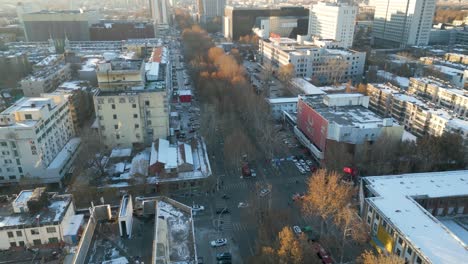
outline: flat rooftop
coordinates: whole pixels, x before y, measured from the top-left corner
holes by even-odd
[[[369,128],[378,127],[382,125],[383,119],[373,112],[367,108],[363,106],[359,105],[343,106],[329,106],[324,103],[323,102],[324,95],[317,95],[313,96],[309,96],[303,97],[303,100],[330,123],[335,123],[341,126]],[[326,96],[331,98],[345,96],[349,96],[353,94],[330,94]],[[362,96],[362,94],[356,94],[356,97]]]
[[[430,85],[434,85],[439,87],[448,89],[457,88],[451,84],[450,83],[439,79],[434,77],[421,77],[419,78],[410,78],[410,82],[412,80],[422,83]]]
[[[364,184],[377,196],[365,199],[382,213],[405,237],[417,249],[433,263],[460,263],[461,260],[468,258],[467,244],[459,237],[440,221],[434,217],[416,202],[414,198],[420,197],[434,198],[464,196],[468,196],[468,170],[457,171],[435,172],[382,176],[364,177]]]
[[[16,213],[5,215],[0,216],[0,230],[5,229],[13,229],[19,226],[35,226],[39,223],[41,225],[49,225],[57,222],[61,222],[67,210],[71,203],[72,199],[71,195],[56,195],[49,199],[50,203],[47,210],[42,210],[38,213],[33,215],[29,213]]]

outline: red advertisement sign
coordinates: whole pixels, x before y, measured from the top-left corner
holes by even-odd
[[[297,124],[299,129],[307,136],[312,143],[322,151],[324,151],[326,142],[327,135],[328,121],[324,118],[307,104],[301,100],[299,100],[298,105]]]

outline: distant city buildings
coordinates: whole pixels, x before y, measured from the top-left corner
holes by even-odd
[[[297,36],[299,28],[304,28],[308,21],[308,17],[302,17],[286,16],[284,17],[272,16],[270,17],[258,17],[252,30],[258,36],[263,39],[267,39],[271,37],[270,36],[294,38]]]
[[[223,27],[223,33],[225,38],[237,40],[242,36],[250,35],[254,27],[265,31],[262,35],[267,31],[281,35],[285,34],[281,26],[286,26],[287,30],[291,30],[288,37],[292,37],[294,38],[298,35],[306,35],[307,33],[309,10],[302,7],[291,6],[275,7],[253,7],[231,6],[227,6],[224,10]],[[294,28],[294,21],[289,21],[284,25],[282,24],[289,19],[297,19],[297,26]],[[275,23],[281,23],[278,25]]]
[[[25,97],[19,100],[0,114],[0,141],[1,159],[0,184],[17,183],[23,179],[36,180],[41,183],[59,183],[71,167],[80,146],[80,139],[74,137],[75,133],[70,108],[70,103],[65,94],[44,94],[40,97]]]
[[[406,0],[375,0],[375,13],[372,34],[374,38],[374,44],[378,46],[389,47],[423,46],[428,44],[432,22],[435,10],[435,0],[418,0],[414,1]]]
[[[308,31],[308,35],[315,36],[324,39],[333,40],[339,43],[339,46],[343,48],[350,48],[353,43],[353,39],[356,16],[358,10],[357,6],[352,6],[347,4],[318,2],[319,3],[311,5],[310,11]]]
[[[454,264],[467,257],[466,245],[467,241],[465,225],[468,205],[467,200],[468,194],[466,186],[468,179],[468,170],[460,171],[433,172],[367,177],[363,177],[360,187],[360,215],[370,229],[371,243],[379,252],[394,254],[403,259],[405,263],[417,264],[440,263]]]
[[[208,20],[216,17],[220,17],[223,16],[226,3],[227,0],[197,0],[198,14],[199,20],[204,23],[208,22]]]
[[[155,28],[153,24],[145,22],[114,21],[108,21],[106,22],[100,22],[100,23],[91,25],[89,29],[90,33],[90,41],[116,41],[132,39],[138,39],[155,38]]]
[[[155,28],[155,29],[160,28],[168,28],[169,26],[172,22],[172,14],[171,7],[168,0],[149,0],[151,15]]]
[[[298,40],[287,38],[271,38],[267,40],[259,40],[259,52],[263,63],[270,63],[277,69],[288,64],[292,64],[295,70],[294,77],[306,77],[311,78],[314,83],[321,84],[340,83],[349,81],[360,82],[364,71],[365,53],[351,50],[338,49],[339,44],[332,41],[307,41],[298,36]]]
[[[89,26],[93,24],[99,23],[100,16],[98,12],[92,11],[39,11],[41,12],[23,13],[21,16],[24,26],[25,36],[28,41],[46,41],[49,39],[68,39],[74,41],[85,41],[90,40]]]

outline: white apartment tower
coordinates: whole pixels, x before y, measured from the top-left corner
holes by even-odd
[[[0,184],[16,183],[23,178],[33,178],[42,183],[51,183],[60,182],[61,178],[67,173],[79,149],[80,139],[74,137],[75,133],[70,112],[70,104],[66,94],[43,94],[42,97],[32,98],[24,97],[7,109],[0,113]]]
[[[311,5],[309,19],[309,26],[308,33],[309,35],[316,36],[322,39],[332,39],[340,43],[340,47],[347,48],[351,47],[353,42],[354,28],[357,11],[357,7],[345,4],[337,3],[331,3],[319,2],[319,3]]]
[[[198,6],[198,10],[199,18],[202,22],[206,22],[207,20],[208,19],[213,18],[219,16],[224,16],[224,9],[226,5],[226,0],[197,0]]]
[[[170,23],[170,14],[171,14],[170,10],[170,6],[168,0],[150,0],[150,9],[153,22],[159,26],[168,26]]]
[[[433,17],[435,10],[435,4],[436,0],[375,0],[375,12],[373,28],[372,32],[376,45],[387,47],[402,47],[416,45],[427,45],[429,40],[430,30],[431,30]]]

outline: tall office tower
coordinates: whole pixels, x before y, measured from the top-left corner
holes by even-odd
[[[156,24],[159,26],[163,26],[167,27],[170,23],[170,6],[168,0],[150,0],[150,5],[151,15],[154,22]]]
[[[355,19],[357,12],[357,7],[348,5],[347,4],[333,3],[319,2],[319,3],[312,5],[310,11],[308,35],[316,36],[322,39],[332,39],[340,43],[340,46],[344,48],[348,48],[352,46],[353,40]]]
[[[435,4],[436,0],[375,0],[375,7],[376,5],[372,34],[376,45],[386,47],[403,47],[413,45],[427,45],[428,43],[433,17],[435,10]]]
[[[226,0],[199,0],[197,1],[198,5],[198,13],[200,21],[205,22],[209,19],[214,17],[223,16],[224,13],[224,9],[226,5]]]

